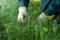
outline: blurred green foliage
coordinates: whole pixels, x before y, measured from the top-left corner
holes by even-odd
[[[40,5],[38,0],[37,2],[35,1],[30,1],[30,3],[28,9],[28,15],[24,20],[24,24],[18,24],[17,18],[18,12],[18,6],[19,8],[18,4],[18,0],[0,0],[0,7],[1,5],[0,12],[0,40],[60,40],[60,33],[59,28],[56,21],[54,20],[50,21],[46,20],[41,21],[37,20],[38,15],[40,14],[40,10],[39,5]]]

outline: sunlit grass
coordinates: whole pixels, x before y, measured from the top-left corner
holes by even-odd
[[[37,2],[41,0],[33,0]]]

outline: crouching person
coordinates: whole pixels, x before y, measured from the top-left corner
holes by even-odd
[[[38,18],[41,19],[45,19],[47,17],[45,16],[50,16],[55,15],[55,16],[59,14],[60,12],[60,0],[40,0],[40,5],[41,13]],[[24,16],[28,15],[27,14],[27,10],[28,6],[30,0],[19,0],[19,5],[20,5],[19,9],[18,20],[19,22],[23,23]]]

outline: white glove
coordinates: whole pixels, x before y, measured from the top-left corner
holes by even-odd
[[[27,14],[27,12],[26,7],[20,7],[19,9],[18,20],[19,24],[20,22],[23,23],[24,16],[28,15]]]
[[[42,20],[41,19],[43,20],[44,18],[45,20],[46,16],[44,13],[43,11],[43,13],[39,15],[38,19]]]

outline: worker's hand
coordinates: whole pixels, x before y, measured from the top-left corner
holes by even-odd
[[[54,19],[55,15],[52,15],[48,16],[50,15],[45,15],[44,11],[43,13],[40,14],[38,18],[39,20],[43,20],[47,19],[50,20]]]
[[[19,23],[23,23],[23,21],[24,17],[28,14],[27,13],[26,7],[20,7],[19,9],[18,20]]]
[[[38,18],[38,19],[43,20],[47,17],[46,16],[44,12],[40,14]]]

